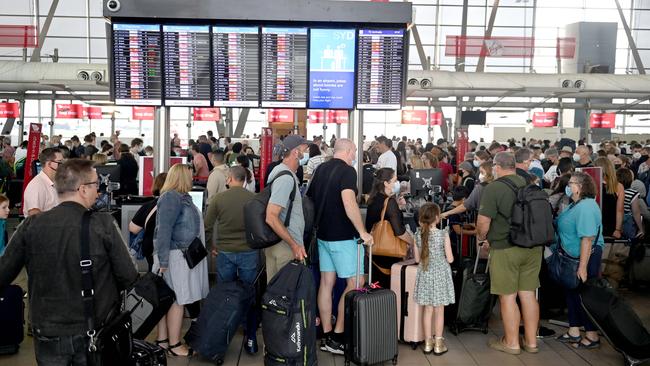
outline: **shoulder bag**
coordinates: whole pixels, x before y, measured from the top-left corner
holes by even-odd
[[[324,193],[323,198],[319,205],[315,218],[313,221],[313,229],[310,230],[309,247],[307,248],[308,262],[311,264],[315,264],[319,262],[317,234],[325,204],[328,194],[329,189],[326,189]],[[334,177],[338,167],[334,167],[327,179],[325,187],[329,187],[332,179]],[[311,198],[306,195],[303,198],[303,202],[307,202],[307,205],[312,207],[314,206]],[[310,186],[318,171],[318,167],[313,173],[312,178],[306,191],[308,192]],[[306,231],[308,226],[306,224]]]
[[[191,243],[189,247],[182,250],[183,255],[187,263],[189,268],[192,269],[198,265],[203,259],[207,257],[207,251],[202,241],[199,237],[196,237]],[[200,211],[199,214],[200,217]],[[201,228],[198,229],[201,230]]]
[[[84,314],[87,323],[89,342],[87,352],[87,364],[91,366],[118,365],[124,365],[129,364],[132,351],[131,313],[127,311],[120,312],[118,301],[116,307],[111,311],[101,326],[96,330],[94,318],[95,311],[94,306],[93,262],[90,256],[89,244],[90,238],[90,211],[85,211],[82,218],[80,252],[80,260],[82,287],[81,293],[84,306]]]
[[[386,198],[380,217],[380,221],[374,224],[371,233],[374,242],[373,247],[373,255],[401,258],[404,258],[407,254],[408,248],[408,244],[395,235],[390,222],[385,219],[385,215],[388,203],[391,197],[391,196]]]

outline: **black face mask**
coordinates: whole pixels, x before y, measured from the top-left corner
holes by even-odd
[[[614,166],[616,170],[620,169],[621,167],[621,165],[619,164],[615,164]]]

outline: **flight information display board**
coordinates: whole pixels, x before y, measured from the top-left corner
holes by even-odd
[[[402,101],[405,66],[404,67],[405,57],[404,30],[380,30],[360,29],[359,34],[358,54],[357,63],[358,67],[357,96],[357,109],[400,109]]]
[[[160,25],[128,24],[113,24],[112,45],[112,61],[113,67],[112,74],[115,105],[148,105],[157,106],[161,105],[162,83],[161,60],[161,48]]]
[[[352,109],[354,105],[354,97],[356,29],[315,29],[311,28],[310,34],[309,83],[309,108],[318,109]]]
[[[307,66],[308,44],[308,28],[268,27],[262,27],[262,43],[261,47],[262,53],[262,71],[261,75],[262,91],[262,107],[279,108],[306,108],[307,102]]]
[[[209,26],[163,25],[163,43],[164,47],[163,58],[163,65],[165,86],[164,90],[165,106],[210,106],[210,41]]]
[[[230,107],[259,107],[259,27],[244,27],[216,26],[212,28],[213,34],[213,89],[215,106]]]

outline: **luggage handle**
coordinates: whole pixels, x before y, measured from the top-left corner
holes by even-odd
[[[356,289],[359,289],[360,275],[362,258],[361,257],[361,247],[364,243],[362,239],[358,239],[357,242],[357,263],[356,280],[355,285]],[[369,270],[368,283],[371,283],[372,273],[372,246],[369,246]]]
[[[477,274],[478,265],[480,257],[480,253],[483,245],[479,244],[479,242],[477,242],[477,250],[475,262],[473,270],[473,274]],[[490,261],[490,253],[488,250],[488,256],[486,265],[485,274],[488,274]]]

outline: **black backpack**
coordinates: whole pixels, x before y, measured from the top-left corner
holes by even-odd
[[[517,246],[527,248],[531,248],[539,246],[551,245],[555,240],[555,232],[553,224],[553,211],[547,193],[537,185],[532,184],[519,188],[507,178],[502,178],[497,181],[504,183],[515,193],[516,199],[512,209],[510,221],[510,231],[509,235],[511,243]]]
[[[281,239],[266,222],[266,211],[272,192],[271,188],[274,181],[278,178],[285,175],[292,175],[291,171],[285,170],[277,174],[264,190],[258,194],[244,205],[244,223],[247,243],[251,249],[261,249],[269,247],[279,243]],[[313,225],[314,208],[310,201],[303,200],[303,214],[305,217],[305,228],[310,227],[307,225]],[[290,218],[297,189],[295,183],[289,198],[289,204],[283,226],[288,227],[290,223]]]
[[[262,299],[262,330],[265,344],[264,355],[265,360],[264,364],[268,366],[280,365],[291,366],[317,366],[316,330],[315,321],[317,315],[316,298],[316,289],[311,270],[306,266],[294,260],[286,265],[272,278]]]

